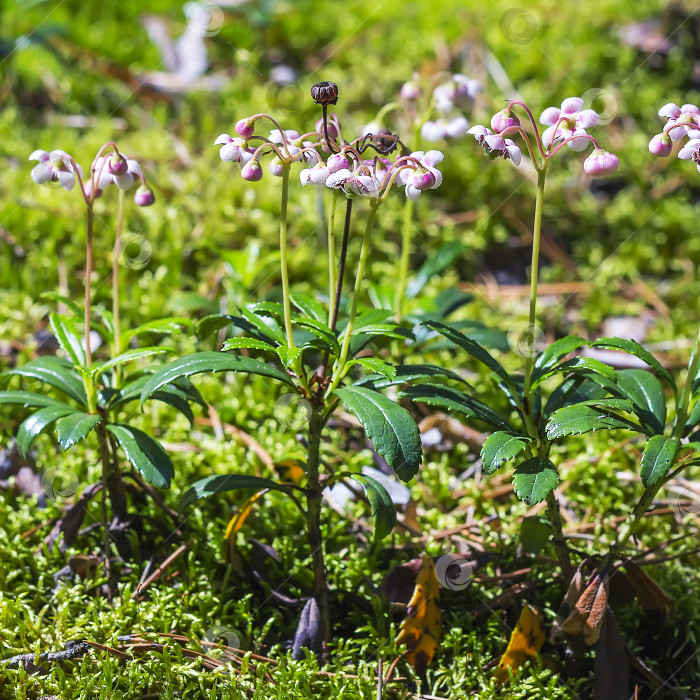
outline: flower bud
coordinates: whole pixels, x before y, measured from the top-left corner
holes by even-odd
[[[315,103],[323,105],[336,104],[338,99],[338,88],[336,84],[327,81],[323,81],[315,84],[311,89],[311,95]]]
[[[327,163],[327,167],[330,173],[335,173],[342,169],[350,169],[350,162],[348,158],[342,153],[337,153],[339,154],[334,154],[329,157]]]
[[[649,150],[653,155],[661,157],[667,157],[672,152],[672,139],[666,134],[662,133],[653,136],[649,143]]]
[[[244,180],[252,182],[262,180],[263,172],[260,162],[256,160],[251,160],[243,166],[241,170],[241,174]]]
[[[422,168],[415,171],[412,180],[413,187],[417,190],[427,190],[436,186],[436,177],[430,170]]]
[[[242,119],[237,122],[234,128],[235,128],[236,133],[244,139],[250,139],[254,134],[255,128],[254,124],[256,124],[252,118],[248,118],[246,119]]]
[[[107,168],[110,174],[117,175],[121,175],[127,172],[128,166],[126,158],[118,153],[113,153],[107,162]]]
[[[283,175],[284,166],[283,162],[279,156],[275,156],[270,162],[269,167],[270,173],[275,176],[280,177]]]
[[[619,164],[619,160],[617,156],[600,148],[594,148],[593,152],[584,162],[584,170],[589,176],[596,177],[607,175],[617,171]]]
[[[401,98],[407,101],[413,101],[418,100],[421,95],[421,91],[419,87],[416,83],[412,81],[408,81],[401,86],[400,93]]]
[[[515,115],[514,116],[509,108],[505,108],[494,115],[491,120],[491,128],[494,133],[498,134],[502,132],[507,128],[521,125],[519,120]]]
[[[135,204],[139,206],[151,206],[155,201],[155,197],[153,192],[147,185],[142,185],[138,187],[135,193],[134,200]]]

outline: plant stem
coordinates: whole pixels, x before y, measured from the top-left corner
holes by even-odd
[[[100,446],[100,455],[102,471],[101,477],[102,485],[102,506],[103,528],[104,533],[103,550],[105,561],[105,567],[109,569],[110,543],[109,522],[108,517],[107,502],[109,494],[110,456],[109,458],[108,439],[106,433],[104,412],[101,414],[101,420],[97,427],[97,433]]]
[[[700,329],[696,338],[689,363],[688,373],[682,391],[678,404],[678,408],[677,415],[672,437],[679,439],[682,437],[688,417],[690,402],[693,392],[693,386],[700,367]]]
[[[87,204],[87,229],[86,252],[85,285],[85,302],[84,315],[85,337],[85,354],[87,368],[92,364],[90,335],[91,329],[91,278],[93,262],[93,205],[90,200]]]
[[[553,537],[553,543],[555,547],[562,572],[567,578],[573,575],[573,569],[570,558],[570,554],[564,536],[559,503],[555,496],[555,492],[551,491],[547,496],[547,514],[551,526]]]
[[[294,341],[291,320],[291,306],[289,290],[289,284],[287,264],[287,220],[289,177],[290,164],[285,162],[282,171],[282,190],[280,220],[280,242],[281,274],[285,330],[289,349],[294,347]]]
[[[121,248],[123,221],[124,190],[119,189],[118,209],[116,231],[113,258],[112,281],[112,310],[114,335],[113,339],[114,343],[114,353],[115,357],[122,352],[120,329],[119,269],[119,256]],[[114,367],[114,388],[119,388],[120,378],[120,367]]]
[[[379,205],[378,201],[371,202],[365,229],[355,283],[350,314],[344,335],[343,343],[340,354],[334,365],[333,372],[333,380],[328,390],[327,396],[337,387],[344,374],[344,367],[348,356],[350,341],[356,318],[365,270],[376,214]]]
[[[333,303],[333,313],[330,325],[331,330],[335,331],[338,317],[346,264],[347,252],[349,239],[352,210],[352,199],[348,198],[346,201],[346,211],[344,225],[343,238],[341,244],[341,249],[335,295]]]
[[[401,308],[407,285],[407,281],[410,258],[412,233],[414,205],[413,200],[406,198],[404,206],[404,215],[402,227],[402,232],[401,255],[399,269],[399,278],[395,294],[394,305],[395,319],[397,323],[401,321]]]
[[[320,635],[324,648],[329,639],[330,625],[329,593],[325,574],[324,555],[324,545],[321,531],[320,518],[323,487],[320,477],[320,451],[321,435],[324,424],[322,411],[314,410],[311,415],[309,424],[307,462],[306,468],[307,476],[307,505],[306,514],[308,542],[311,550],[313,572],[314,576],[314,596],[319,610],[320,622]]]
[[[336,300],[334,295],[337,281],[336,277],[335,256],[335,216],[339,194],[335,191],[331,191],[327,236],[328,250],[329,291],[329,325],[331,324],[335,314],[335,308]]]
[[[536,200],[535,214],[533,230],[530,295],[529,312],[529,331],[534,339],[536,319],[536,311],[538,284],[538,272],[540,245],[541,229],[547,161],[546,160],[538,171],[538,178]],[[530,414],[533,407],[531,387],[531,378],[535,355],[534,348],[530,348],[527,353],[526,360],[523,395],[525,411]]]

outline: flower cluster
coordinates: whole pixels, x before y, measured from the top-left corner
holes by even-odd
[[[560,108],[548,107],[541,113],[540,122],[548,127],[541,135],[530,109],[520,100],[513,100],[502,110],[493,115],[489,128],[482,125],[476,125],[468,130],[491,158],[501,157],[511,160],[517,167],[521,160],[521,152],[518,146],[505,135],[517,133],[523,138],[534,163],[534,153],[528,133],[524,130],[512,109],[517,105],[524,109],[531,124],[542,161],[538,169],[543,169],[548,161],[566,145],[574,151],[585,151],[590,141],[594,146],[594,150],[584,162],[584,170],[589,176],[596,177],[606,175],[616,171],[619,165],[617,156],[601,148],[593,137],[588,134],[588,129],[601,123],[599,115],[593,109],[584,109],[584,101],[578,97],[571,97],[564,100]]]
[[[462,74],[452,74],[447,81],[436,86],[432,94],[436,110],[439,115],[437,119],[425,121],[421,129],[421,136],[427,141],[433,142],[448,139],[455,139],[463,137],[470,125],[461,110],[472,106],[476,95],[482,90],[479,82]],[[403,97],[411,94],[411,82],[403,86],[401,93]]]
[[[692,104],[685,104],[680,107],[673,103],[668,103],[659,110],[658,115],[667,119],[662,132],[651,138],[649,145],[649,149],[652,154],[665,158],[671,154],[674,142],[680,141],[686,137],[690,139],[678,153],[678,158],[692,160],[700,173],[700,108]]]
[[[348,143],[342,137],[340,122],[333,113],[325,124],[323,119],[317,122],[314,131],[301,135],[296,130],[284,130],[268,115],[260,114],[238,121],[235,127],[236,137],[221,133],[214,143],[221,146],[220,154],[221,160],[241,163],[241,176],[248,181],[258,181],[264,176],[260,160],[266,155],[272,156],[269,168],[272,175],[281,176],[292,163],[299,162],[308,165],[299,174],[301,184],[325,187],[341,191],[349,198],[362,197],[378,199],[396,183],[403,185],[408,198],[415,201],[424,190],[437,188],[442,183],[442,176],[436,166],[444,156],[438,151],[406,153],[392,161],[388,156],[400,142],[396,136],[387,132],[368,133]],[[270,120],[276,128],[270,131],[267,137],[255,134],[255,123],[262,119]],[[363,155],[370,147],[377,152],[373,159]]]
[[[73,189],[77,181],[86,201],[92,201],[101,196],[106,188],[112,183],[122,190],[129,190],[138,179],[142,183],[135,192],[134,201],[139,206],[148,206],[154,203],[155,197],[151,189],[147,186],[139,162],[119,152],[114,144],[108,143],[101,148],[93,162],[89,180],[83,181],[83,170],[69,154],[61,150],[45,151],[40,149],[35,151],[29,156],[29,160],[35,160],[39,162],[31,171],[32,180],[38,184],[57,182],[65,189],[69,191]],[[113,147],[114,151],[105,155],[101,155],[107,147]]]

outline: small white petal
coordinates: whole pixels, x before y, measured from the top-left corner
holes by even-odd
[[[217,137],[216,142],[215,140],[214,145],[217,145],[229,143],[234,140],[232,138],[229,134],[224,133]]]

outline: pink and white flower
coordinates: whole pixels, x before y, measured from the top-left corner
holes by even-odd
[[[659,110],[659,116],[667,118],[667,122],[663,132],[670,136],[673,141],[678,141],[687,136],[692,139],[696,139],[700,138],[700,108],[693,104],[685,104],[680,107],[673,103],[668,103]]]
[[[619,160],[616,155],[601,148],[594,148],[593,152],[584,160],[584,171],[589,175],[593,177],[599,177],[613,173],[618,169],[619,164]]]
[[[325,183],[329,188],[342,190],[348,198],[361,197],[378,198],[381,182],[376,175],[366,174],[364,167],[360,174],[345,168],[334,173],[330,174]]]
[[[654,155],[661,157],[666,157],[672,153],[672,138],[667,134],[662,133],[653,136],[649,143],[649,151]]]
[[[517,167],[521,161],[521,152],[519,147],[510,139],[504,139],[482,125],[476,125],[470,129],[468,133],[472,134],[480,145],[486,150],[488,156],[492,158],[501,157],[508,160],[509,158]]]
[[[97,179],[97,186],[99,190],[103,190],[111,184],[115,184],[119,189],[128,190],[142,175],[141,167],[137,161],[129,158],[123,154],[111,154],[107,156],[101,156],[95,160],[92,169]]]
[[[214,143],[222,146],[220,150],[220,157],[222,161],[229,162],[237,162],[244,166],[253,157],[254,149],[248,146],[248,142],[244,139],[239,137],[232,138],[229,134],[224,133],[219,136]]]
[[[78,174],[82,177],[82,169],[77,163],[74,169],[72,158],[65,151],[59,150],[54,150],[50,152],[38,149],[29,156],[29,160],[35,160],[39,163],[32,168],[31,175],[33,181],[38,184],[43,184],[49,182],[59,182],[62,187],[69,191],[74,188],[76,181],[76,167]]]
[[[688,159],[693,161],[696,165],[699,173],[700,171],[700,138],[696,138],[691,140],[679,151],[678,156],[681,159]]]
[[[417,160],[421,167],[407,168],[398,173],[397,178],[405,187],[405,194],[411,201],[416,201],[424,190],[435,189],[442,184],[442,174],[435,166],[443,160],[444,156],[440,151],[431,150],[426,153],[420,151],[410,154],[411,160],[406,159],[406,164],[414,165]]]
[[[568,139],[574,139],[567,142],[568,147],[575,151],[583,151],[588,147],[589,139],[576,137],[582,137],[588,135],[586,130],[599,124],[601,119],[593,109],[583,109],[583,99],[578,97],[566,98],[562,103],[561,108],[549,107],[544,110],[540,117],[540,123],[550,126],[542,135],[542,143],[548,148],[555,144]]]
[[[436,120],[425,122],[421,129],[421,135],[426,141],[434,142],[446,139],[455,139],[462,138],[467,132],[469,125],[467,120],[464,116],[460,115],[450,119],[442,117]]]

